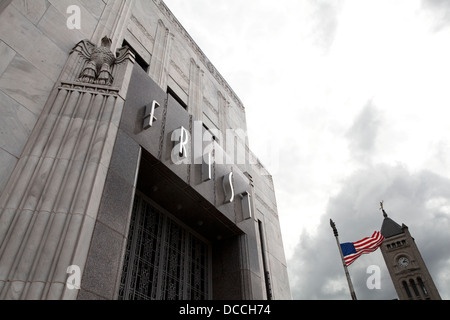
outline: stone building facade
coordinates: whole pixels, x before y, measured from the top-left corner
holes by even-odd
[[[291,297],[273,182],[271,176],[250,150],[246,132],[245,106],[163,2],[158,0],[0,0],[0,299],[287,299]]]

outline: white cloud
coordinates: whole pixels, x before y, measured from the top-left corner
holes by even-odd
[[[421,0],[422,7],[431,20],[431,26],[433,30],[437,32],[442,30],[444,28],[449,26],[450,18],[450,3],[446,0]]]

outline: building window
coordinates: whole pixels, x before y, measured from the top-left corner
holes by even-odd
[[[418,283],[424,295],[427,296],[428,294],[428,292],[421,278],[419,278],[421,277],[417,278]]]
[[[414,280],[412,278],[410,281],[411,288],[412,287],[414,292],[417,297],[421,297],[420,296],[418,289]]]
[[[388,244],[386,246],[388,250],[398,248],[406,245],[406,241],[404,240],[400,241],[399,241]]]
[[[406,293],[408,298],[411,299],[412,297],[410,290],[406,281],[403,281],[402,284],[404,289]]]
[[[138,65],[146,72],[148,71],[149,65],[137,52],[126,40],[124,40],[122,46],[128,46],[128,47],[130,50],[135,56],[135,60]]]
[[[218,139],[214,134],[212,131],[213,130],[210,130],[208,126],[203,123],[203,125],[202,123],[203,127],[207,133],[208,133],[210,137],[207,137],[214,141],[218,141]]]
[[[119,292],[119,300],[206,300],[210,298],[210,261],[211,257],[209,243],[197,236],[186,227],[167,214],[138,192],[136,192],[134,203]]]
[[[174,90],[169,87],[167,87],[167,94],[173,98],[175,100],[186,110],[188,108],[186,104],[174,91]]]

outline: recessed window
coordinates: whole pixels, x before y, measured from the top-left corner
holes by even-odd
[[[186,110],[187,110],[187,106],[183,101],[174,91],[174,90],[169,87],[167,87],[167,94],[173,98],[175,100]]]
[[[409,298],[411,299],[412,298],[411,291],[409,289],[408,285],[406,281],[404,281],[402,282],[403,286],[403,287],[408,297]]]
[[[128,46],[135,56],[135,60],[138,65],[145,71],[147,72],[149,67],[149,65],[137,52],[126,40],[124,40],[122,46]]]
[[[207,127],[203,122],[203,126],[206,131],[210,134],[213,141],[217,141],[218,140],[217,138],[212,132],[209,128],[210,127]]]
[[[414,280],[412,278],[410,281],[410,284],[413,289],[416,296],[419,297],[420,295]]]
[[[426,288],[424,283],[420,277],[416,280],[418,280],[418,283],[424,295],[428,295],[428,292]]]

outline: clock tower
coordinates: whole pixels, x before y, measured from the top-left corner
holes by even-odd
[[[381,233],[385,239],[380,248],[387,267],[397,293],[400,300],[441,300],[439,293],[412,236],[409,231],[407,226],[403,224],[401,226],[388,217],[381,204],[381,208],[383,212],[384,218],[381,229]]]

